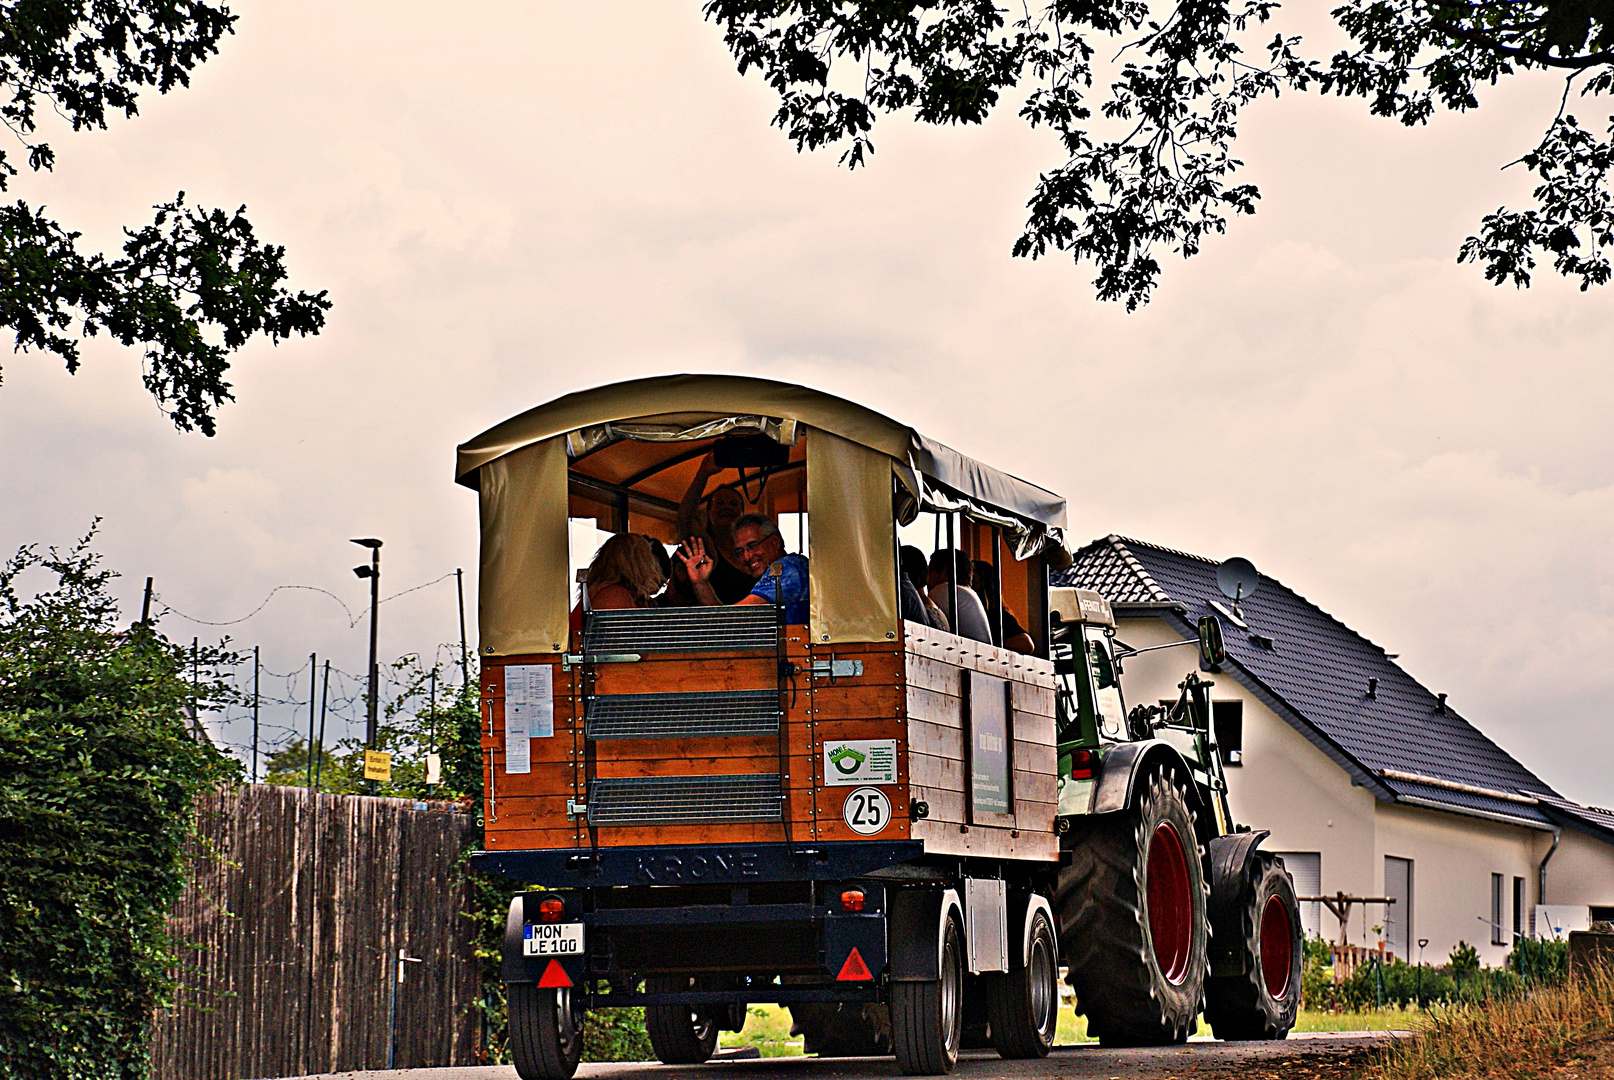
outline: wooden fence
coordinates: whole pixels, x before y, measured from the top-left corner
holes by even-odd
[[[311,793],[301,788],[255,785],[220,792],[202,801],[192,879],[172,914],[172,926],[181,955],[179,1001],[155,1017],[152,1071],[157,1080],[240,1080],[387,1067],[390,1039],[397,1068],[470,1064],[474,1057],[479,1022],[471,1007],[481,991],[459,862],[473,835],[473,821],[450,804]],[[422,962],[405,964],[402,984],[394,980],[400,950]]]

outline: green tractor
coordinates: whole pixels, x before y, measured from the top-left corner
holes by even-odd
[[[1192,641],[1132,650],[1117,640],[1111,605],[1095,591],[1059,587],[1051,590],[1052,652],[1058,680],[1059,818],[1061,863],[1054,901],[1061,953],[1090,1033],[1109,1046],[1169,1045],[1187,1040],[1202,1010],[1217,1038],[1228,1040],[1284,1039],[1293,1026],[1299,1005],[1303,948],[1295,886],[1280,857],[1259,849],[1268,833],[1235,824],[1229,807],[1225,776],[1211,721],[1210,682],[1194,670],[1185,675],[1174,704],[1126,707],[1120,671],[1127,657]],[[1208,615],[1198,625],[1199,668],[1214,674],[1226,660],[1219,621]]]

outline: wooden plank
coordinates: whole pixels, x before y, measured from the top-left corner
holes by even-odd
[[[962,791],[945,789],[940,787],[926,787],[915,784],[910,787],[910,802],[925,801],[928,807],[927,820],[956,823],[968,823],[966,799]]]
[[[1027,713],[1050,718],[1056,716],[1055,689],[1053,685],[1038,685],[1026,682],[1011,682],[1011,707],[1018,713]]]
[[[1041,832],[1052,833],[1055,827],[1057,812],[1057,804],[1052,802],[1016,801],[1016,820],[1019,830],[1023,832]]]
[[[1052,833],[1022,833],[1017,837],[1011,835],[1011,830],[970,826],[963,832],[961,826],[953,823],[924,820],[911,823],[911,835],[923,841],[928,854],[1016,859],[1035,861],[1056,862],[1059,856],[1057,836]]]
[[[1053,775],[1057,770],[1057,755],[1055,747],[1051,745],[1021,742],[1016,740],[1013,751],[1014,767],[1018,770]]]
[[[905,695],[907,716],[953,727],[962,727],[964,714],[963,698],[952,694],[947,694],[916,685],[908,685]]]
[[[753,689],[777,690],[777,669],[775,656],[770,654],[723,659],[669,659],[661,657],[636,663],[618,663],[597,665],[594,692],[599,694],[669,693]]]
[[[901,717],[903,708],[903,688],[898,685],[828,686],[820,682],[812,687],[811,706],[813,716],[819,719],[875,719]]]
[[[1056,746],[1057,730],[1053,718],[1017,712],[1013,715],[1014,729],[1014,738],[1018,741]]]
[[[1057,802],[1057,779],[1054,775],[1016,770],[1014,776],[1014,797],[1016,805],[1023,801],[1034,802]]]
[[[778,754],[764,756],[721,758],[714,757],[641,759],[599,759],[595,775],[600,778],[692,776],[711,775],[772,774],[779,773],[780,761]],[[787,757],[787,769],[792,776],[810,775],[814,759],[809,755]]]
[[[911,653],[907,655],[906,672],[906,684],[911,687],[918,687],[957,698],[963,694],[964,669],[935,657]]]
[[[964,792],[965,788],[965,772],[963,762],[956,758],[946,758],[910,751],[908,757],[910,781],[911,786]]]
[[[965,755],[965,741],[963,731],[957,727],[949,727],[920,720],[909,719],[907,726],[908,749],[910,753],[924,754],[961,762]]]

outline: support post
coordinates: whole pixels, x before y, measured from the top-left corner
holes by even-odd
[[[458,607],[461,650],[462,688],[469,684],[468,667],[468,651],[465,616],[465,606],[463,586],[463,568],[456,568],[456,582],[458,598]]]
[[[307,748],[307,788],[311,790],[314,784],[316,699],[318,672],[317,654],[310,653],[310,671],[309,734]]]
[[[255,784],[258,780],[258,760],[260,733],[260,686],[259,681],[261,668],[260,657],[260,647],[255,645],[254,652],[253,724],[252,735],[251,766],[251,782]]]

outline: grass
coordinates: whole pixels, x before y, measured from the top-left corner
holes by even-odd
[[[791,1017],[785,1008],[775,1005],[752,1005],[743,1032],[724,1032],[719,1043],[723,1048],[755,1046],[763,1057],[799,1056],[803,1054],[803,1042],[800,1036],[790,1037]],[[1294,1030],[1319,1032],[1405,1030],[1421,1026],[1416,1011],[1386,1010],[1370,1012],[1338,1013],[1302,1011]],[[1070,1004],[1066,1001],[1060,1008],[1056,1037],[1057,1045],[1069,1045],[1095,1041],[1087,1035],[1086,1017],[1075,1014]],[[1211,1034],[1209,1027],[1201,1021],[1197,1033],[1206,1036]]]
[[[1417,1037],[1388,1046],[1361,1073],[1362,1080],[1439,1080],[1460,1077],[1470,1080],[1524,1080],[1551,1075],[1565,1067],[1592,1062],[1592,1073],[1604,1076],[1614,1058],[1614,973],[1602,970],[1587,978],[1482,1005],[1457,1005],[1431,1010]]]

